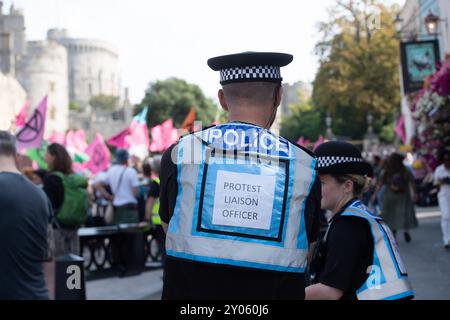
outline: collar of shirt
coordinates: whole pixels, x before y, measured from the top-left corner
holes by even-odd
[[[330,220],[329,222],[331,225],[331,221],[332,222],[341,216],[342,213],[352,204],[359,199],[356,197],[354,197],[343,206]]]
[[[250,125],[259,127],[261,127],[253,123],[242,121],[236,121],[238,120],[229,122],[230,124],[234,123],[238,123]]]

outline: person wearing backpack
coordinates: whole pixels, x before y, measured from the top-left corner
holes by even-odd
[[[49,169],[49,173],[45,179],[43,188],[49,199],[55,212],[55,219],[53,224],[55,229],[55,257],[72,254],[80,255],[79,244],[78,230],[86,221],[88,212],[87,179],[79,175],[74,174],[72,170],[72,161],[69,154],[64,146],[55,143],[48,146],[45,159]]]
[[[382,202],[382,210],[381,215],[393,232],[395,237],[398,230],[404,230],[404,238],[407,243],[411,242],[410,229],[416,228],[418,224],[415,212],[415,207],[414,203],[417,198],[414,174],[403,164],[404,156],[398,153],[393,153],[388,159],[385,167],[381,174],[381,178],[377,187],[378,193],[383,187],[384,191]]]

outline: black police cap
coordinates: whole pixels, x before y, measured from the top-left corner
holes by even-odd
[[[363,159],[360,151],[353,145],[347,142],[335,141],[330,141],[319,146],[315,151],[317,162],[317,169],[320,174],[333,174],[337,175],[344,174],[356,174],[372,176],[373,172],[372,166]]]
[[[282,80],[280,68],[290,64],[293,60],[293,56],[289,54],[269,52],[244,52],[242,53],[220,56],[209,59],[207,63],[210,68],[215,71],[220,71],[221,83],[223,85],[231,83],[255,81],[281,82]]]

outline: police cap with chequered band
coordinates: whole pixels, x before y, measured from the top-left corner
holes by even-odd
[[[319,146],[315,151],[317,163],[317,169],[320,174],[332,174],[336,175],[347,174],[356,174],[372,176],[373,174],[372,166],[363,159],[360,151],[353,145],[347,142],[335,141],[330,141]]]
[[[232,83],[245,82],[254,82],[258,81],[279,83],[283,80],[281,76],[280,68],[290,64],[293,60],[293,56],[289,54],[266,52],[246,52],[242,53],[215,57],[208,60],[208,66],[215,71],[220,71],[220,83],[224,85]]]

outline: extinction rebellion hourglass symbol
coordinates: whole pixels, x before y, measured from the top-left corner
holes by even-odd
[[[30,119],[19,132],[16,137],[17,141],[21,142],[22,143],[28,143],[33,141],[39,137],[44,127],[44,120],[43,116],[39,110],[36,110],[33,115]]]
[[[98,146],[95,146],[92,158],[93,164],[97,167],[99,167],[103,164],[105,159],[102,147],[101,145],[96,145]]]

